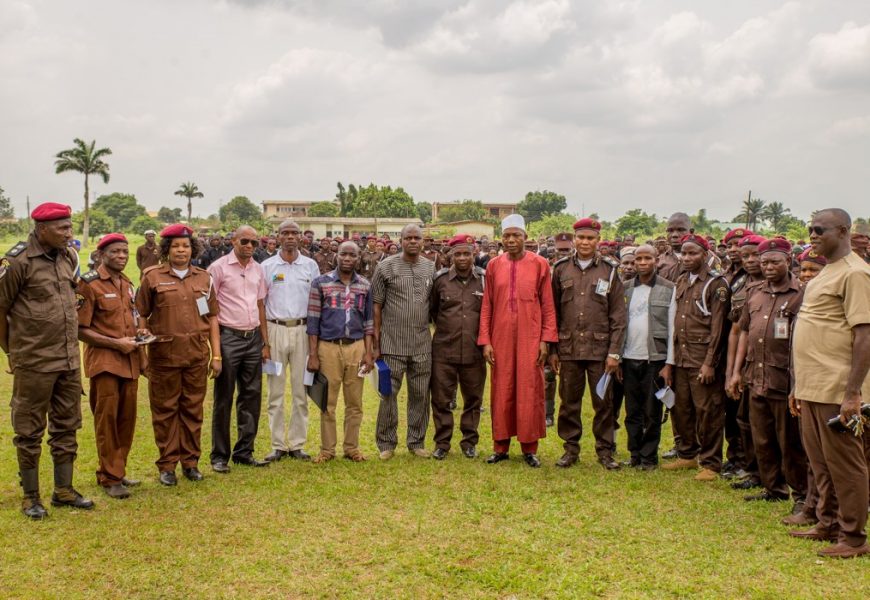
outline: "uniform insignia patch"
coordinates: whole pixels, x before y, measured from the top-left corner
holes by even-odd
[[[20,241],[5,254],[8,256],[14,257],[19,255],[26,247],[26,242]]]
[[[76,296],[76,308],[77,310],[81,308],[84,305],[85,301],[85,297],[81,294],[77,293]]]
[[[99,277],[99,273],[95,270],[92,270],[82,275],[81,274],[81,279],[88,283],[92,282]]]
[[[719,301],[722,302],[726,302],[728,296],[727,293],[727,288],[725,287],[721,287],[717,289],[716,295]]]
[[[0,280],[6,275],[8,268],[10,264],[7,258],[3,257],[4,258],[0,258]]]

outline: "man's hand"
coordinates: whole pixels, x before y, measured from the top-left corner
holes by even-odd
[[[859,413],[861,405],[861,396],[860,392],[849,392],[847,391],[842,402],[840,412],[840,421],[845,425],[851,418]]]
[[[702,384],[707,385],[711,384],[714,380],[715,374],[713,367],[708,365],[702,365],[699,370],[698,379]]]
[[[551,369],[555,374],[559,374],[560,365],[560,361],[557,353],[554,352],[549,355],[548,362]]]
[[[612,375],[618,371],[619,367],[619,361],[611,357],[607,357],[605,364],[605,372]]]
[[[663,379],[665,386],[672,387],[673,383],[673,365],[666,364],[659,372],[659,376]]]
[[[494,352],[492,345],[488,344],[483,347],[483,356],[487,363],[491,365],[495,365]]]
[[[210,366],[210,378],[215,379],[219,376],[222,370],[222,361],[213,359],[212,358]]]
[[[788,398],[788,403],[790,414],[795,417],[799,417],[801,412],[800,405],[800,401],[791,393]]]
[[[307,363],[307,367],[306,367],[308,371],[314,373],[319,371],[320,369],[319,357],[316,355],[309,355]]]
[[[743,390],[743,385],[742,378],[739,372],[735,372],[726,385],[726,392],[731,399],[738,400],[742,394]]]
[[[270,347],[271,346],[265,345],[262,350],[262,361],[264,362],[268,360],[271,360],[271,356]]]
[[[125,354],[129,354],[138,349],[138,345],[137,345],[134,337],[125,337],[119,338],[116,341],[119,351]]]
[[[547,342],[541,342],[539,348],[539,353],[536,362],[539,367],[543,367],[547,360],[548,355],[549,355]]]
[[[366,374],[372,371],[374,367],[374,361],[372,355],[366,352],[362,360],[362,365]]]

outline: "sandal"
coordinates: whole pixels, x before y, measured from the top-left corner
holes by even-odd
[[[312,462],[315,464],[319,464],[327,462],[333,460],[334,456],[329,454],[321,453],[314,458]]]
[[[344,458],[350,460],[354,462],[363,462],[368,459],[360,452],[356,452],[358,453],[344,455]]]

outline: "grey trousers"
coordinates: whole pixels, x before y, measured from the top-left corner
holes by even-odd
[[[379,451],[394,450],[398,443],[398,395],[400,391],[403,377],[407,379],[407,447],[411,450],[424,447],[429,415],[429,388],[431,369],[431,355],[427,353],[410,356],[386,355],[381,356],[391,369],[392,394],[388,396],[381,396],[376,427],[376,443]]]

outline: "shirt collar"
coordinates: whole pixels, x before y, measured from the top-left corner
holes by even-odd
[[[450,280],[454,279],[459,276],[456,270],[455,266],[451,265],[447,275]],[[475,270],[474,266],[472,266],[470,272],[472,278],[476,279],[479,277]]]
[[[340,277],[338,268],[333,269],[329,274],[333,281],[340,281]],[[357,273],[354,271],[351,278],[351,284],[357,283],[359,278]]]
[[[634,287],[639,287],[643,285],[647,285],[651,288],[655,286],[657,278],[657,275],[654,273],[649,283],[650,284],[643,284],[639,276],[635,276],[634,281]]]
[[[289,265],[299,264],[303,256],[299,249],[297,249],[297,254],[296,258],[291,262],[285,260],[280,250],[276,254],[284,264],[291,264]]]

